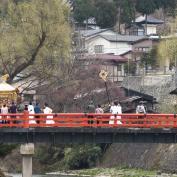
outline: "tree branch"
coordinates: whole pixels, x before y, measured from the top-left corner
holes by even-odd
[[[37,56],[44,43],[46,38],[46,34],[43,32],[41,37],[40,40],[39,44],[38,44],[33,53],[31,56],[31,57],[28,61],[23,63],[15,69],[15,71],[11,74],[9,79],[8,82],[12,82],[14,78],[15,77],[21,72],[29,66],[33,64],[36,59]]]

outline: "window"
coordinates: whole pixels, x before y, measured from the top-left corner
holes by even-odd
[[[136,50],[140,51],[147,52],[149,51],[149,48],[147,47],[136,47],[135,50],[138,51]]]
[[[104,50],[104,46],[102,45],[95,45],[94,48],[95,53],[103,53]]]
[[[118,65],[117,67],[117,71],[122,71],[121,65]]]

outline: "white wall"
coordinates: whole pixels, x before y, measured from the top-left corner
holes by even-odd
[[[126,42],[111,42],[110,45],[110,49],[111,53],[113,53],[117,55],[119,55],[129,51],[130,50],[132,50],[132,46]]]
[[[95,37],[88,40],[86,40],[85,46],[89,54],[95,54],[94,50],[94,46],[97,45],[103,45],[104,47],[104,52],[102,53],[115,53],[113,54],[119,55],[126,52],[130,50],[132,50],[132,46],[130,45],[126,42],[111,42],[105,39],[100,36]]]
[[[89,54],[95,54],[94,47],[96,45],[103,45],[104,47],[104,52],[102,53],[109,53],[110,46],[110,42],[101,37],[97,36],[97,37],[92,38],[86,41],[85,43],[85,47],[87,50]]]
[[[157,26],[155,25],[147,24],[147,35],[153,34],[157,34]],[[144,27],[145,27],[145,26],[144,25]]]

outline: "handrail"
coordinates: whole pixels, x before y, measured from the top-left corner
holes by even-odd
[[[22,113],[12,114],[0,114],[0,128],[4,127],[17,127],[22,128],[41,127],[71,127],[69,128],[76,127],[92,127],[97,128],[95,127],[126,128],[177,128],[177,118],[176,114],[123,114],[115,115],[108,113],[101,114],[91,113],[67,113],[39,114],[29,114],[27,110],[26,112]]]

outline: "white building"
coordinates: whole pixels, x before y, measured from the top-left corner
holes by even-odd
[[[117,55],[121,55],[121,54],[131,50],[133,49],[133,44],[143,40],[147,39],[146,37],[142,36],[135,36],[125,35],[121,35],[112,31],[113,30],[98,29],[100,30],[92,30],[80,31],[81,37],[81,41],[80,43],[81,45],[80,49],[82,48],[86,53],[91,54],[106,54],[111,53]]]

